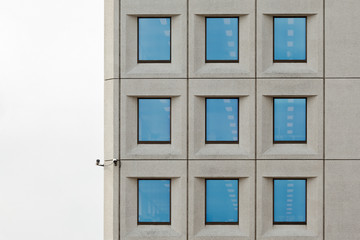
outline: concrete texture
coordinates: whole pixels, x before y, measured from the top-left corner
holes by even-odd
[[[186,159],[186,142],[187,138],[186,123],[187,116],[186,107],[186,79],[121,79],[121,127],[124,131],[121,131],[121,141],[122,143],[120,147],[122,159]],[[171,97],[171,144],[137,144],[137,97]]]
[[[128,161],[122,161],[120,185],[121,194],[120,195],[120,239],[142,240],[149,239],[155,240],[156,239],[182,240],[186,239],[186,209],[187,189],[186,185],[187,173],[187,164],[185,160],[160,161],[156,160],[147,161],[135,160]],[[137,178],[149,179],[164,178],[171,179],[171,225],[137,225]]]
[[[105,197],[104,202],[104,239],[107,240],[117,239],[119,235],[119,167],[112,164],[111,165],[112,159],[119,159],[119,149],[120,145],[119,138],[119,98],[119,79],[114,79],[105,81],[104,94],[106,97],[104,107],[104,154],[105,164],[110,166],[104,167],[104,193]]]
[[[263,239],[272,240],[284,239],[291,240],[318,240],[323,239],[323,160],[257,160],[257,219],[256,217],[257,230],[256,235],[259,240]],[[307,225],[273,225],[273,178],[307,178]]]
[[[228,79],[190,79],[189,86],[189,155],[191,159],[254,159],[254,134],[255,128],[254,123],[254,119],[255,99],[254,93],[255,89],[255,82],[252,80]],[[205,97],[239,97],[239,144],[205,144]]]
[[[325,17],[325,61],[326,65],[325,67],[326,77],[333,77],[337,78],[348,77],[360,77],[360,69],[358,66],[360,59],[360,47],[359,43],[360,33],[360,29],[353,26],[358,26],[360,23],[360,15],[358,14],[360,7],[360,1],[352,0],[344,0],[340,1],[334,0],[326,0],[325,9],[326,14]]]
[[[253,0],[234,0],[212,1],[210,5],[208,0],[189,0],[189,72],[190,78],[246,78],[255,76],[255,21],[254,17],[255,13],[255,5]],[[239,63],[210,63],[205,64],[205,17],[210,17],[212,16],[226,16],[239,17]]]
[[[227,240],[247,240],[254,239],[254,232],[255,226],[254,222],[255,212],[255,202],[254,193],[255,189],[254,185],[255,181],[255,160],[223,160],[219,161],[209,160],[189,161],[189,220],[188,224],[189,230],[189,239],[198,240],[218,240],[222,239]],[[239,188],[238,192],[239,196],[239,225],[205,225],[204,221],[205,211],[205,178],[235,178],[239,179]]]
[[[323,156],[323,81],[320,79],[262,79],[257,81],[257,157],[260,159],[321,159]],[[273,144],[273,97],[307,97],[307,144]]]
[[[123,78],[187,78],[187,17],[186,0],[149,0],[145,1],[139,0],[122,0],[121,4],[121,73]],[[137,17],[171,17],[171,63],[161,63],[141,64],[137,63]]]
[[[350,240],[359,239],[359,225],[360,207],[359,203],[360,195],[360,180],[359,176],[360,168],[360,160],[329,160],[326,162],[325,173],[326,178],[325,183],[325,226],[326,240],[336,240],[340,239],[345,240]]]
[[[120,24],[119,20],[120,18],[120,14],[118,10],[120,6],[120,0],[104,0],[104,17],[105,15],[104,24],[104,32],[105,36],[104,41],[104,78],[107,79],[120,78]]]
[[[325,143],[326,141],[325,150],[325,155],[327,159],[360,159],[360,150],[359,146],[360,138],[360,120],[359,122],[360,114],[359,108],[360,102],[360,79],[327,79],[326,82],[325,125]]]
[[[305,0],[301,1],[293,0],[258,0],[257,3],[257,60],[257,77],[295,77],[299,78],[304,77],[323,77],[323,0]],[[307,63],[273,63],[273,16],[307,16]]]
[[[359,52],[360,30],[358,29],[360,4],[358,0],[186,0],[105,0],[105,137],[105,159],[108,165],[104,169],[104,240],[165,240],[196,240],[279,240],[358,240],[360,211],[358,204],[360,197],[359,185],[360,155],[359,145],[360,87]],[[272,225],[272,179],[276,177],[307,178],[308,195],[307,225]],[[136,203],[137,199],[136,182],[138,178],[171,178],[172,194],[172,224],[168,226],[154,225],[137,225]],[[204,178],[239,178],[239,225],[204,225]],[[137,64],[137,17],[152,17],[172,17],[172,56],[171,63]],[[172,144],[137,144],[137,97],[171,97]],[[307,97],[307,144],[273,144],[273,113],[272,98],[281,97]],[[239,16],[239,63],[205,63],[205,16]],[[307,16],[307,63],[273,63],[273,16]],[[239,97],[239,144],[205,144],[205,97]],[[121,158],[121,166],[110,164],[113,158]]]

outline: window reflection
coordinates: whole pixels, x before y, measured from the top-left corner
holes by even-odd
[[[206,61],[238,61],[238,17],[228,18],[216,18],[206,17]]]
[[[170,61],[170,40],[171,22],[170,18],[138,18],[138,38],[139,42],[138,51],[139,51],[138,55],[139,61]]]
[[[153,141],[160,142],[170,142],[170,108],[171,106],[170,99],[138,99],[138,109],[139,113],[138,120],[139,127],[138,128],[138,138],[139,142],[149,142]]]
[[[274,142],[289,141],[295,141],[306,142],[306,98],[274,98]]]
[[[306,180],[287,180],[283,179],[279,180],[274,180],[274,223],[306,223]]]
[[[228,142],[238,142],[238,98],[226,99],[218,99],[206,98],[206,141],[209,142],[227,141]]]
[[[170,180],[138,180],[138,222],[141,223],[153,222],[162,223],[170,223]]]
[[[277,61],[285,60],[304,61],[306,60],[306,17],[288,18],[278,17],[274,17],[274,60]]]
[[[238,222],[238,180],[206,180],[206,223],[234,223]]]

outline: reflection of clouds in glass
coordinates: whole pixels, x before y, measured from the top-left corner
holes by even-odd
[[[287,123],[287,127],[293,127],[293,123]]]
[[[228,119],[231,120],[235,119],[234,118],[234,115],[228,115]]]
[[[292,29],[288,30],[288,34],[286,35],[290,36],[294,36],[294,30],[290,30]]]
[[[232,107],[225,107],[225,108],[227,112],[231,112],[232,111]]]
[[[288,24],[290,25],[294,24],[294,18],[288,18]]]
[[[237,131],[236,130],[232,130],[232,134],[237,134]]]
[[[291,112],[294,111],[294,107],[289,107],[288,106],[287,111]]]
[[[234,142],[235,141],[238,140],[237,137],[233,137]]]
[[[234,193],[234,189],[227,189],[227,191],[232,193],[233,191]]]
[[[236,127],[236,123],[230,123],[230,127]]]
[[[288,99],[288,103],[294,103],[294,99]]]
[[[166,25],[167,23],[167,19],[162,19],[164,18],[160,19],[161,26],[162,25]]]
[[[232,184],[230,183],[224,185],[227,187],[232,187]]]
[[[234,47],[235,45],[234,41],[228,41],[227,43],[228,47]]]
[[[287,187],[294,187],[294,184],[290,183],[292,184],[287,184]]]
[[[232,30],[226,30],[226,36],[232,36],[233,34]]]
[[[165,30],[167,31],[164,31],[165,36],[170,36],[170,30]]]
[[[166,112],[170,112],[170,107],[164,107],[164,109]]]
[[[231,57],[235,57],[236,55],[237,54],[233,51],[229,52],[229,54]]]
[[[287,57],[290,57],[291,56],[291,52],[289,51],[287,51]]]
[[[287,134],[293,134],[293,131],[291,130],[287,130]]]
[[[237,195],[233,194],[228,195],[232,198],[237,197],[235,196]]]
[[[224,99],[224,101],[223,99],[224,103],[230,103],[230,99]]]
[[[224,23],[224,24],[229,25],[230,23],[230,18],[225,18],[223,19]]]
[[[237,200],[235,199],[231,199],[232,202],[237,202]]]
[[[162,100],[158,100],[162,103],[166,103],[167,104],[169,100],[167,99],[160,99]]]
[[[239,206],[237,204],[233,204],[234,208],[235,207]]]
[[[294,115],[293,117],[293,115],[288,115],[287,118],[289,120],[293,120]]]
[[[287,46],[289,47],[293,47],[293,41],[287,41]]]

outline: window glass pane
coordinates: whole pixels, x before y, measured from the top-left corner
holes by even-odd
[[[206,18],[206,60],[238,60],[238,18]]]
[[[138,23],[139,39],[138,45],[139,55],[139,60],[145,60],[149,61],[154,60],[166,60],[170,61],[170,28],[170,18],[138,18],[139,24]]]
[[[306,180],[274,180],[274,222],[306,222]]]
[[[138,122],[139,124],[139,141],[170,141],[170,99],[138,99],[139,117]]]
[[[238,141],[238,99],[206,99],[206,141]]]
[[[274,17],[274,60],[306,60],[306,17],[296,18],[284,18]]]
[[[238,180],[206,180],[206,222],[209,223],[213,222],[217,223],[228,222],[238,222]]]
[[[274,98],[274,141],[306,141],[306,98],[294,99]]]
[[[164,222],[162,223],[170,222],[170,180],[138,180],[138,221],[141,222]]]

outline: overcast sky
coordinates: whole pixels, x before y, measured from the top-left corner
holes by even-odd
[[[103,169],[95,166],[95,158],[103,158],[103,0],[0,0],[0,240],[99,240],[103,238]]]

